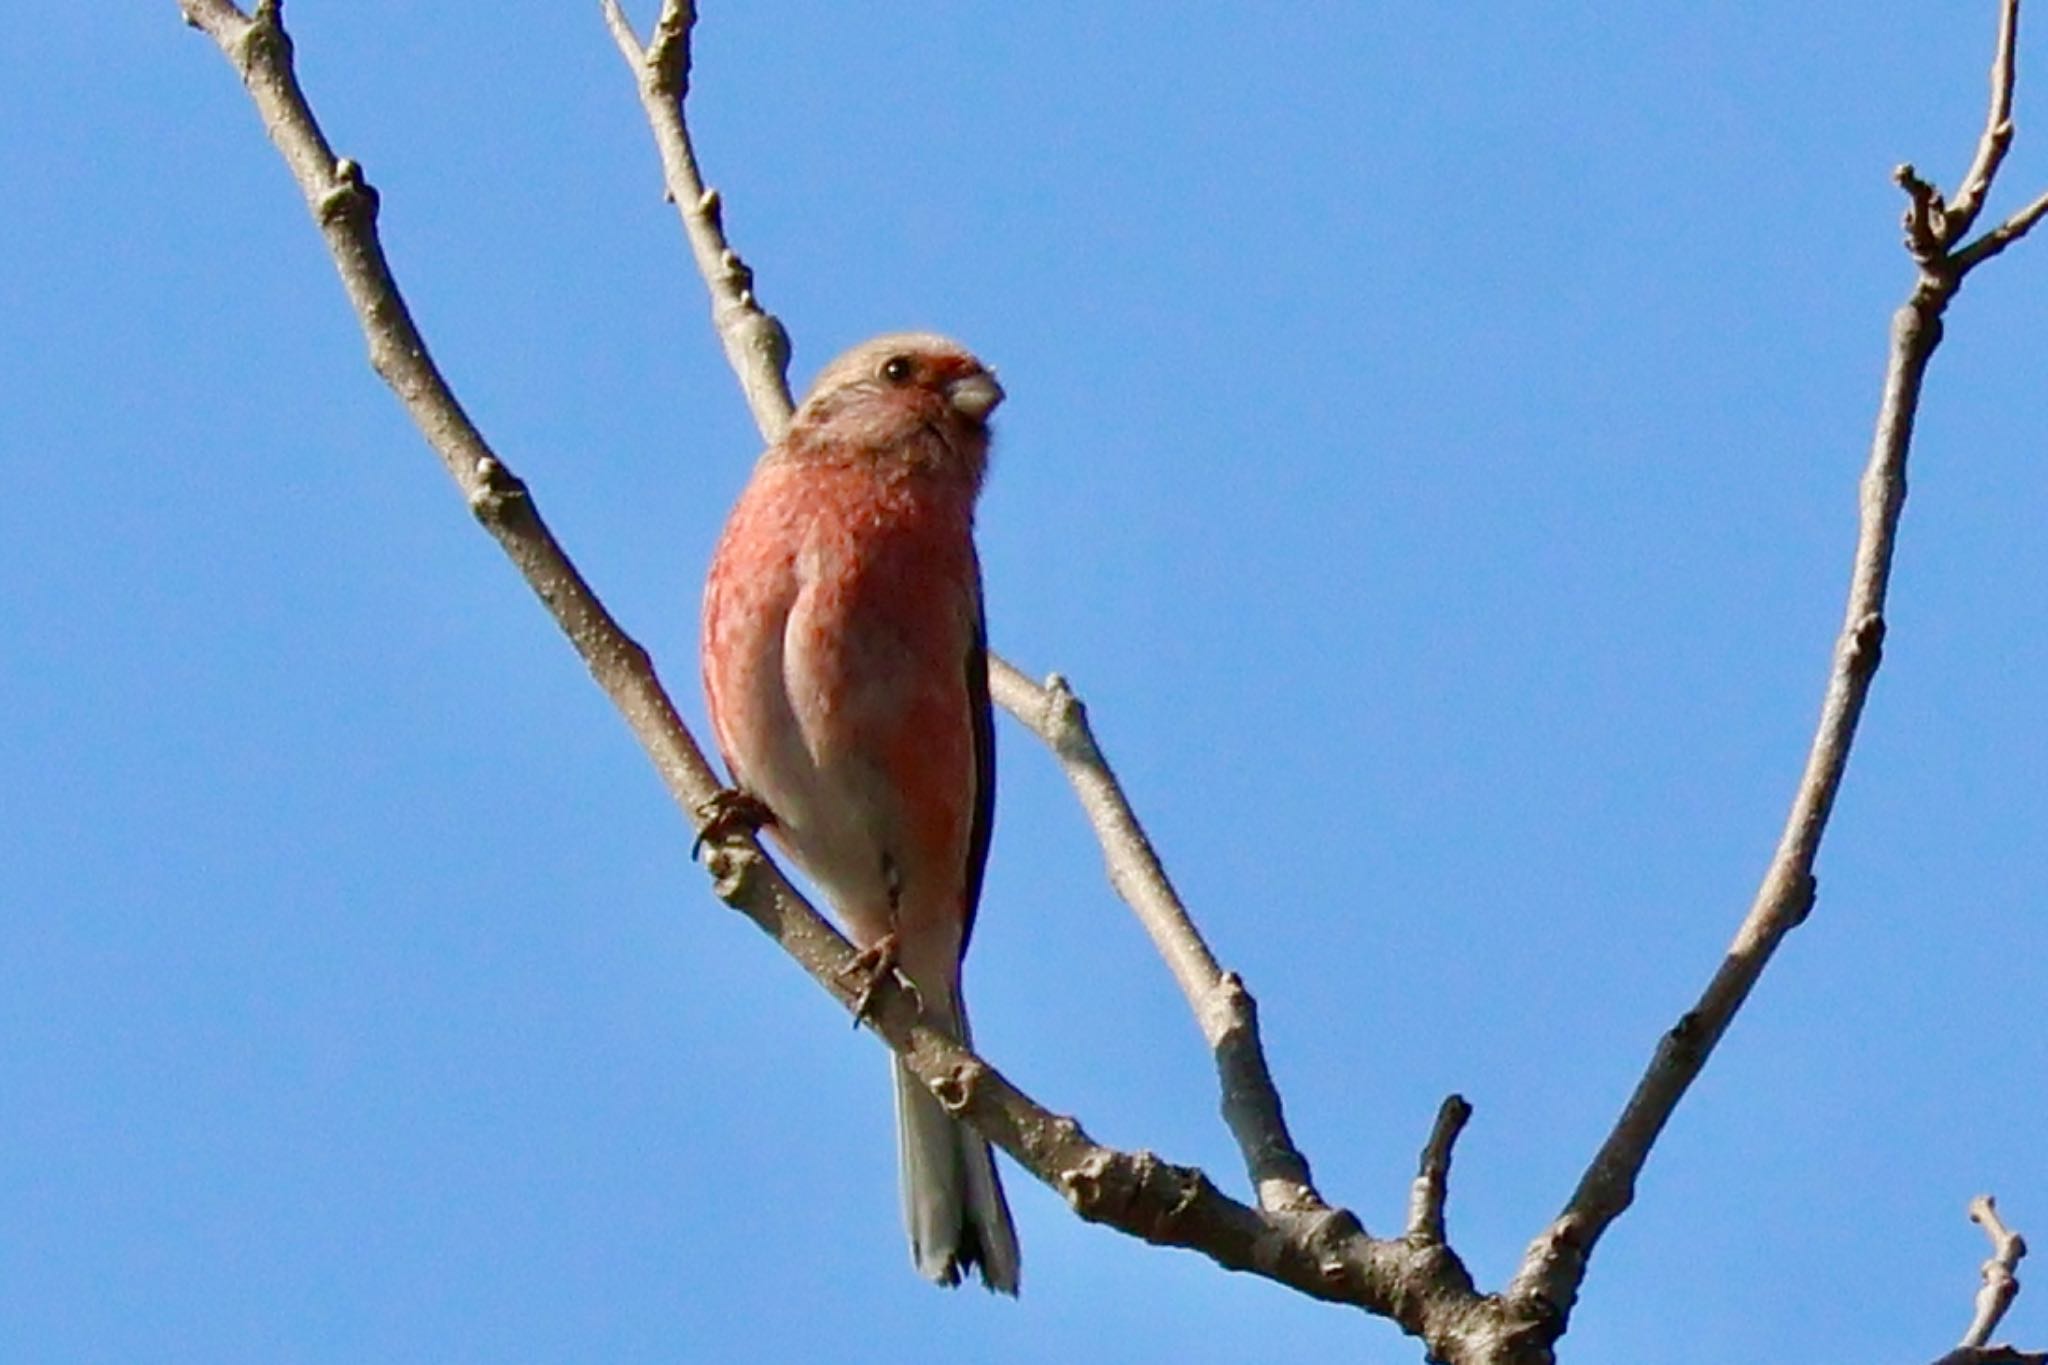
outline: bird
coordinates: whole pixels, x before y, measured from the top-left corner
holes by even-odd
[[[995,770],[985,620],[972,520],[989,459],[989,416],[1005,396],[994,374],[958,342],[928,332],[881,335],[844,352],[822,370],[782,436],[762,454],[723,529],[707,578],[702,621],[702,671],[712,729],[733,781],[732,796],[827,898],[876,982],[900,970],[928,1020],[971,1045],[960,971],[977,910],[992,833]],[[991,1292],[1018,1293],[1020,1249],[988,1141],[947,1112],[897,1058],[894,1073],[902,1207],[914,1267],[931,1282],[952,1287],[974,1270]]]

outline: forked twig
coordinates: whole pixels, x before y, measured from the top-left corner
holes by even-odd
[[[1636,1179],[1669,1118],[1754,987],[1784,935],[1806,918],[1817,896],[1814,866],[1886,636],[1884,612],[1899,521],[1906,491],[1906,462],[1924,374],[1941,337],[1944,312],[1970,270],[2025,233],[2048,207],[2040,200],[1970,245],[1955,246],[1976,215],[2012,137],[2011,110],[2018,0],[2002,0],[1998,52],[1993,65],[1991,111],[1957,207],[1944,207],[1940,192],[1904,165],[1894,177],[1909,196],[1903,231],[1920,273],[1911,297],[1893,315],[1887,373],[1870,455],[1861,486],[1861,514],[1843,627],[1836,646],[1815,736],[1776,852],[1729,950],[1695,1005],[1663,1036],[1643,1077],[1558,1218],[1531,1244],[1509,1289],[1508,1296],[1568,1314],[1597,1239],[1633,1200]]]
[[[1992,1245],[1992,1256],[1981,1265],[1982,1285],[1974,1300],[1972,1320],[1958,1347],[1936,1361],[1934,1365],[2048,1365],[2048,1352],[2026,1352],[2008,1345],[1989,1345],[1989,1340],[2019,1292],[2016,1269],[2027,1250],[2023,1237],[2006,1226],[1997,1213],[1994,1199],[1987,1194],[1971,1200],[1969,1218],[1983,1227]]]

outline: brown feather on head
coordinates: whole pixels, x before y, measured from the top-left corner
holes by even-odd
[[[929,448],[924,432],[938,438],[939,449],[927,453],[949,460],[978,484],[986,461],[989,416],[1005,395],[993,373],[959,343],[933,333],[898,333],[876,337],[841,354],[823,369],[796,413],[785,444],[794,455],[826,453],[911,454]]]

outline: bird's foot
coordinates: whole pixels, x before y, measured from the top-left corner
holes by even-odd
[[[696,807],[696,813],[702,823],[690,849],[693,861],[698,860],[706,843],[724,841],[739,833],[753,834],[776,821],[773,811],[757,796],[737,787],[721,789]]]
[[[869,1018],[877,992],[882,983],[893,976],[897,982],[917,996],[916,986],[906,976],[898,972],[898,937],[892,931],[860,951],[839,975],[847,979],[864,978],[853,1004],[853,1025],[857,1028]]]

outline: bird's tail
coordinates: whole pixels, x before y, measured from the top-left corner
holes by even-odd
[[[957,1285],[968,1270],[977,1268],[988,1290],[1018,1294],[1020,1257],[1015,1230],[988,1143],[980,1134],[951,1118],[933,1095],[898,1060],[894,1069],[903,1208],[914,1264],[921,1274],[940,1285]],[[954,1033],[965,1042],[968,1037],[965,1015],[957,1003],[949,1002]]]

